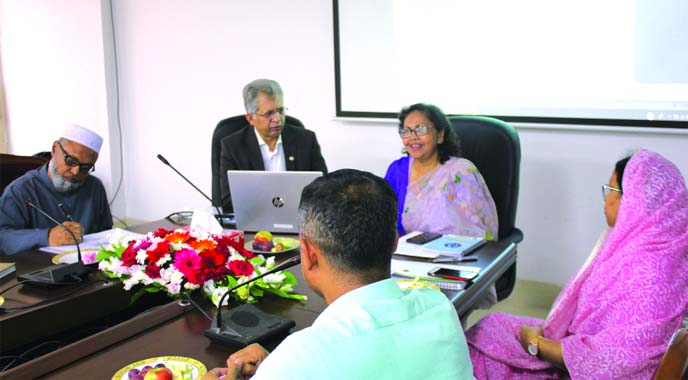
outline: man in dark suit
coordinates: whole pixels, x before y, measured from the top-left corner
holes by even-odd
[[[243,95],[248,125],[221,140],[221,158],[220,171],[222,199],[222,207],[225,212],[233,212],[233,208],[226,170],[306,171],[319,171],[327,174],[327,167],[314,132],[285,124],[286,109],[283,105],[283,92],[277,81],[266,79],[258,79],[244,86]]]

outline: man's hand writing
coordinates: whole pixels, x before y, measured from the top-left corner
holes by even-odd
[[[48,245],[53,246],[66,245],[75,244],[75,243],[72,237],[63,227],[58,225],[50,229],[48,237]],[[79,242],[83,241],[83,227],[79,223],[70,221],[66,221],[62,224],[74,233]]]

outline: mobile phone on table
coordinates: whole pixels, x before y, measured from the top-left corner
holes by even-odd
[[[443,278],[451,280],[466,281],[470,281],[478,276],[478,272],[466,270],[460,270],[443,267],[438,267],[431,269],[428,273],[429,276]]]
[[[428,232],[424,232],[420,234],[407,239],[406,242],[414,244],[424,244],[437,239],[441,237],[442,235],[443,234]]]

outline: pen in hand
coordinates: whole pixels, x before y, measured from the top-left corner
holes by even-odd
[[[72,217],[71,216],[64,207],[62,203],[60,203],[59,202],[58,207],[61,211],[65,217],[67,221],[73,221]]]

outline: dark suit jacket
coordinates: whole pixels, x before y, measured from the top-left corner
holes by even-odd
[[[223,212],[233,212],[231,197],[226,170],[254,170],[261,171],[265,170],[264,164],[256,136],[252,126],[248,125],[221,140],[221,156],[220,171]],[[281,133],[287,171],[319,171],[327,174],[327,167],[319,146],[315,133],[306,129],[285,125]]]

